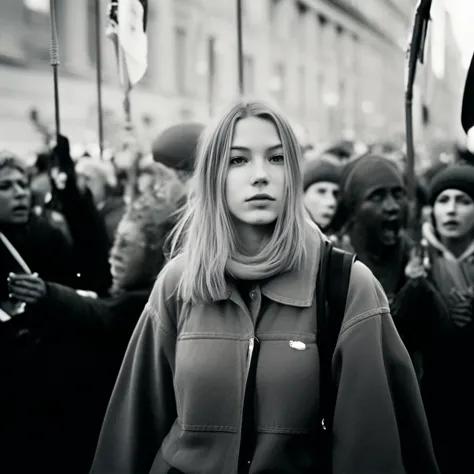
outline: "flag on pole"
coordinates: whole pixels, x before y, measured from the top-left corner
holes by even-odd
[[[116,50],[120,81],[125,90],[128,91],[142,79],[145,74],[147,67],[147,60],[148,46],[146,33],[146,29],[148,9],[148,0],[111,0],[108,9],[108,23],[106,33],[113,42]]]

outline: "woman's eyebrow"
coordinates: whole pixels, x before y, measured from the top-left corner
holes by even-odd
[[[233,146],[232,145],[231,150],[236,151],[243,151],[247,152],[251,151],[249,148],[241,146]],[[274,151],[274,150],[282,148],[282,144],[276,144],[267,148],[267,151]]]

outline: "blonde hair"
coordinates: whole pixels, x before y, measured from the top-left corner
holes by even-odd
[[[291,126],[284,116],[273,107],[259,101],[239,101],[206,128],[200,138],[197,152],[195,172],[190,182],[189,197],[181,218],[171,234],[171,257],[184,256],[185,268],[177,288],[180,296],[185,302],[196,303],[217,300],[226,289],[225,273],[227,260],[237,254],[237,242],[225,196],[225,187],[235,126],[238,120],[248,117],[257,117],[270,120],[276,127],[282,142],[286,176],[282,212],[277,219],[273,233],[259,253],[259,260],[278,267],[281,273],[299,268],[305,259],[304,238],[305,231],[301,168],[302,159],[300,147]]]

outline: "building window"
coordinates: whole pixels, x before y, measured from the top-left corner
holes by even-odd
[[[187,67],[187,34],[186,30],[182,27],[175,27],[175,76],[176,81],[177,89],[179,93],[184,94],[188,92],[186,87],[187,83]]]
[[[95,0],[88,0],[88,16],[87,31],[88,35],[87,48],[88,58],[91,64],[95,64],[97,60],[97,52],[96,29],[96,20],[95,15],[96,9]]]
[[[49,60],[50,56],[49,48],[51,35],[50,30],[49,0],[23,0],[23,6],[24,20],[26,24],[23,34],[23,39],[25,52],[29,60],[44,62]],[[55,11],[58,18],[60,12]]]
[[[278,62],[275,66],[275,73],[272,79],[271,88],[277,99],[281,102],[285,101],[286,83],[286,73],[285,66],[282,62]]]
[[[298,84],[299,92],[298,90],[299,98],[299,107],[302,114],[304,114],[306,110],[306,72],[305,68],[302,64],[299,68],[298,73]]]
[[[307,42],[306,33],[306,27],[305,22],[307,11],[307,6],[300,2],[297,2],[297,11],[296,26],[296,30],[298,45],[300,52],[306,51]]]
[[[279,8],[280,0],[269,0],[269,15],[270,29],[272,36],[276,36],[278,32],[278,12]]]
[[[246,94],[253,94],[255,91],[255,77],[254,62],[254,58],[249,55],[244,55],[244,65],[243,63],[244,70],[244,86]]]

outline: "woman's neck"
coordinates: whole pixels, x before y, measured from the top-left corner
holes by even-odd
[[[450,239],[442,238],[440,239],[442,243],[451,254],[458,258],[466,251],[473,241],[474,236],[470,234],[460,238],[454,239]]]
[[[264,242],[272,232],[272,226],[264,225],[253,225],[240,223],[235,226],[237,237],[237,246],[239,251],[245,255],[252,256],[258,254]]]

